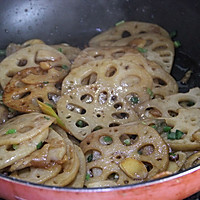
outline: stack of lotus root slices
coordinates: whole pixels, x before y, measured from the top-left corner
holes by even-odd
[[[89,47],[82,49],[72,47],[67,44],[48,45],[37,39],[29,40],[22,44],[10,44],[6,49],[7,56],[0,64],[0,82],[2,89],[2,95],[0,137],[0,149],[2,157],[0,161],[0,170],[2,174],[18,179],[41,184],[66,187],[106,187],[131,184],[151,180],[173,174],[199,164],[200,152],[200,104],[200,88],[194,88],[186,93],[178,93],[178,86],[174,78],[170,75],[174,58],[174,44],[166,30],[155,24],[131,21],[121,23],[94,37],[89,41]],[[10,110],[15,111],[15,115],[9,116]]]

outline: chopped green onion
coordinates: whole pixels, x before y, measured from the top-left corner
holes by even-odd
[[[6,54],[6,50],[0,50],[0,56],[5,56]]]
[[[139,100],[139,98],[137,97],[131,97],[130,99],[131,103],[136,104],[138,104]]]
[[[63,49],[62,51],[62,48],[58,48],[58,51],[62,53]]]
[[[84,126],[84,122],[82,120],[78,120],[76,124],[78,127],[83,127]]]
[[[45,119],[50,120],[50,118],[46,116],[44,116]]]
[[[174,44],[175,48],[179,48],[181,45],[180,41],[174,41]]]
[[[46,105],[52,108],[54,107],[52,104],[46,103],[45,102]]]
[[[6,134],[13,134],[17,132],[17,130],[15,129],[10,129],[4,134],[8,135]]]
[[[176,139],[176,133],[174,132],[168,132],[167,137],[167,139],[174,140]]]
[[[157,128],[156,125],[152,125],[151,127],[155,129]]]
[[[109,136],[104,136],[104,138],[103,138],[105,142],[109,142],[108,143],[112,142],[112,138]]]
[[[182,131],[178,130],[176,130],[176,139],[181,139],[184,134]]]
[[[91,154],[87,157],[87,161],[90,162],[93,160],[93,154]]]
[[[115,24],[115,26],[118,26],[126,22],[123,20],[120,21]]]
[[[12,147],[15,151],[19,146],[18,144],[13,144]]]
[[[176,130],[176,132],[168,132],[167,137],[169,139],[173,140],[178,139],[176,140],[183,138],[181,137],[185,134],[181,131],[179,130]]]
[[[173,31],[169,34],[171,38],[173,38],[177,35],[177,31],[175,30]]]
[[[154,95],[151,89],[149,88],[147,88],[147,92],[153,100],[154,96]]]
[[[174,153],[169,153],[170,156],[176,156],[176,154]]]
[[[138,47],[137,46],[137,50],[141,53],[146,53],[148,50],[144,48]]]
[[[62,67],[65,71],[66,70],[70,68],[66,65],[62,65]]]
[[[147,123],[143,121],[141,123],[145,125],[147,125]]]
[[[48,81],[44,81],[43,84],[48,84],[49,82]]]
[[[85,178],[87,182],[90,178],[90,174],[87,173]]]
[[[127,145],[130,145],[131,144],[131,140],[128,138],[124,140],[123,143]]]
[[[42,141],[36,145],[37,149],[37,150],[41,149],[42,145],[43,147],[43,142]]]
[[[164,132],[168,132],[171,131],[172,128],[169,126],[164,126],[163,129]]]

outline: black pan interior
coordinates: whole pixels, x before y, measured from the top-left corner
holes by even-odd
[[[40,38],[48,44],[53,44],[62,42],[66,42],[73,46],[84,47],[88,42],[90,38],[102,31],[106,30],[117,22],[123,20],[128,21],[132,20],[149,22],[158,24],[166,29],[170,32],[176,30],[178,34],[175,39],[181,41],[181,47],[177,49],[174,67],[172,74],[179,83],[180,92],[184,92],[193,87],[200,86],[200,81],[198,81],[200,77],[200,55],[199,51],[200,47],[200,0],[195,0],[191,1],[187,0],[111,0],[59,0],[55,1],[51,0],[8,0],[0,2],[0,49],[4,49],[10,42],[20,43],[32,38]],[[180,81],[186,72],[191,69],[193,73],[187,84],[182,84]]]

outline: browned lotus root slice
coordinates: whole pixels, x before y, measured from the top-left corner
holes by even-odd
[[[75,89],[60,98],[58,102],[57,107],[58,114],[60,118],[68,128],[72,135],[76,137],[77,139],[82,140],[89,134],[93,131],[99,128],[106,127],[115,126],[138,120],[138,118],[135,112],[131,107],[129,103],[123,98],[121,96],[120,92],[116,91],[112,88],[102,86],[92,84],[94,85],[83,86]]]
[[[200,164],[200,152],[195,152],[195,153],[189,156],[186,161],[183,168],[186,169],[190,168],[191,167],[196,166]]]
[[[35,183],[41,184],[50,179],[54,177],[60,172],[62,168],[61,165],[54,165],[48,168],[44,168],[28,167],[24,169],[17,171],[13,172],[10,176],[21,180],[30,182]]]
[[[63,187],[67,185],[72,182],[75,178],[79,170],[80,164],[80,162],[76,152],[75,151],[74,147],[70,152],[70,159],[65,162],[62,166],[62,170],[59,174],[45,182],[44,184],[47,185],[55,186],[59,186]]]
[[[42,142],[47,138],[49,131],[49,130],[47,127],[46,129],[40,132],[34,137],[21,143],[13,143],[9,145],[4,145],[0,146],[0,169],[2,169],[10,165],[11,165],[18,160],[23,158],[27,156],[37,149],[37,145],[41,142]]]
[[[7,145],[18,144],[27,140],[28,140],[37,135],[50,126],[55,120],[55,118],[39,113],[31,113],[27,114],[23,114],[9,120],[5,123],[1,125],[0,130],[0,145]]]
[[[38,44],[44,44],[44,42],[42,40],[38,39],[32,39],[27,41],[26,40],[23,44],[19,44],[11,43],[7,46],[6,51],[6,56],[8,56],[23,48],[27,47],[31,45]]]
[[[152,33],[145,33],[147,34],[142,34],[134,35],[130,37],[121,39],[111,44],[113,45],[110,46],[129,46],[136,49],[140,50],[141,47],[142,49],[142,53],[147,59],[155,62],[162,66],[162,67],[165,71],[169,73],[171,72],[174,56],[174,44],[171,39],[164,36]]]
[[[74,68],[69,74],[63,81],[62,88],[62,94],[66,93],[73,88],[83,86],[83,85],[102,84],[109,87],[118,88],[122,90],[126,90],[129,88],[135,89],[144,88],[152,88],[152,79],[148,72],[142,67],[132,62],[122,60],[102,59],[104,60],[92,61],[80,67]]]
[[[170,147],[175,151],[189,151],[200,150],[200,110],[195,108],[187,109],[182,108],[177,111],[178,115],[174,117],[167,118],[153,119],[147,119],[141,122],[151,126],[155,125],[156,130],[161,134],[161,136]],[[177,133],[175,132],[180,131],[183,133],[180,133],[178,138],[174,136],[170,138],[168,136],[168,132],[164,132],[163,127],[163,126],[167,126],[171,127],[171,131],[169,132]]]
[[[34,152],[28,156],[20,160],[19,160],[12,165],[9,170],[12,171],[19,170],[28,167],[36,167],[43,168],[48,167],[55,164],[55,163],[62,164],[62,160],[67,150],[64,139],[57,133],[52,129],[50,128],[49,134],[47,139],[44,141],[45,145],[40,149]]]
[[[23,69],[32,67],[36,67],[40,66],[40,62],[48,62],[50,66],[57,66],[61,67],[65,65],[66,66],[70,67],[70,63],[66,56],[62,54],[62,53],[51,47],[47,45],[43,44],[35,44],[17,51],[4,59],[0,64],[0,82],[3,89],[4,89],[6,85],[15,74]]]
[[[60,43],[62,44],[58,44],[52,45],[50,46],[56,49],[65,55],[70,62],[73,62],[76,57],[77,57],[80,52],[80,49],[75,47],[73,47],[66,43]]]
[[[156,131],[150,127],[142,124],[138,124],[136,125],[131,125],[121,126],[109,128],[105,128],[92,133],[85,138],[81,143],[80,146],[85,154],[87,163],[86,164],[87,172],[90,176],[90,180],[86,181],[86,186],[91,183],[100,181],[109,180],[115,181],[119,185],[124,185],[143,181],[147,180],[156,174],[160,172],[165,171],[168,166],[169,159],[168,158],[168,147]],[[139,161],[143,165],[145,166],[147,172],[147,176],[145,178],[140,175],[141,171],[138,168],[138,174],[137,178],[130,178],[119,166],[122,161],[124,166],[127,158],[132,158]]]
[[[140,118],[146,118],[171,117],[176,116],[178,113],[178,109],[183,108],[188,108],[186,109],[193,108],[200,108],[200,89],[196,87],[197,88],[190,89],[190,91],[186,93],[179,93],[168,96],[167,96],[163,99],[155,99],[148,101],[145,102],[137,106],[136,105],[136,110]]]
[[[36,111],[40,112],[40,109],[37,103],[38,99],[43,102],[48,103],[56,107],[56,103],[61,94],[60,86],[62,80],[66,74],[64,69],[59,71],[56,70],[56,68],[52,68],[46,72],[39,67],[31,67],[33,68],[28,68],[21,71],[16,74],[10,81],[5,88],[3,96],[3,100],[4,104],[13,109],[22,112],[32,112]]]
[[[123,38],[127,38],[133,35],[138,34],[151,33],[155,33],[169,38],[169,36],[168,32],[161,27],[155,24],[141,22],[133,21],[128,21],[130,22],[121,23],[120,25],[113,27],[108,30],[104,32],[99,34],[91,39],[89,42],[89,46],[111,46],[112,43],[118,40]]]
[[[74,144],[75,150],[76,152],[80,162],[80,165],[79,170],[74,180],[68,185],[67,186],[67,187],[82,188],[84,185],[85,180],[86,176],[86,162],[85,157],[82,150],[79,146],[75,145]]]
[[[133,62],[143,67],[151,76],[153,80],[153,84],[152,91],[155,99],[156,98],[164,98],[164,97],[169,95],[176,94],[178,91],[178,86],[174,78],[168,73],[159,65],[156,63],[152,61],[147,60],[139,54],[133,53],[131,54],[130,52],[119,58],[120,59],[126,60],[132,62]]]
[[[87,63],[91,61],[97,60],[108,59],[117,59],[122,58],[122,60],[124,56],[131,56],[131,60],[135,61],[136,63],[141,64],[141,58],[143,63],[145,59],[144,58],[138,51],[132,48],[122,46],[124,47],[89,47],[82,50],[74,61],[74,62],[71,67],[74,68],[78,67]]]
[[[152,76],[153,82],[153,86],[152,90],[154,94],[155,98],[160,97],[162,97],[173,94],[178,92],[178,86],[176,82],[172,76],[168,73],[160,66],[154,62],[150,61],[149,61],[142,56],[137,50],[127,47],[91,47],[83,50],[75,60],[73,64],[72,63],[72,68],[78,67],[91,61],[97,60],[101,60],[106,58],[113,59],[127,60],[141,66]]]

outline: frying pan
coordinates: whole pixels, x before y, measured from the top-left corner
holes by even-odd
[[[4,1],[0,1],[0,49],[5,49],[10,42],[20,43],[33,38],[39,38],[48,44],[52,44],[66,42],[73,46],[77,46],[82,48],[88,44],[89,39],[100,32],[106,30],[121,20],[130,21],[143,21],[158,24],[170,32],[176,30],[178,34],[175,39],[181,41],[181,47],[176,50],[176,55],[172,74],[178,82],[180,92],[185,92],[196,86],[200,87],[200,55],[199,51],[200,47],[200,1],[198,0],[132,0],[98,0],[94,1],[90,0],[59,0],[55,1],[51,0],[8,0]],[[104,200],[119,199],[123,200],[142,199],[182,199],[200,191],[200,166],[196,166],[181,173],[179,173],[157,180],[150,181],[140,184],[107,188],[80,189],[66,188],[59,188],[27,183],[23,181],[17,181],[0,174],[0,197],[6,199],[30,199],[34,200],[57,199],[75,200],[98,199]],[[188,70],[193,70],[192,75],[187,84],[182,84],[180,80]]]

